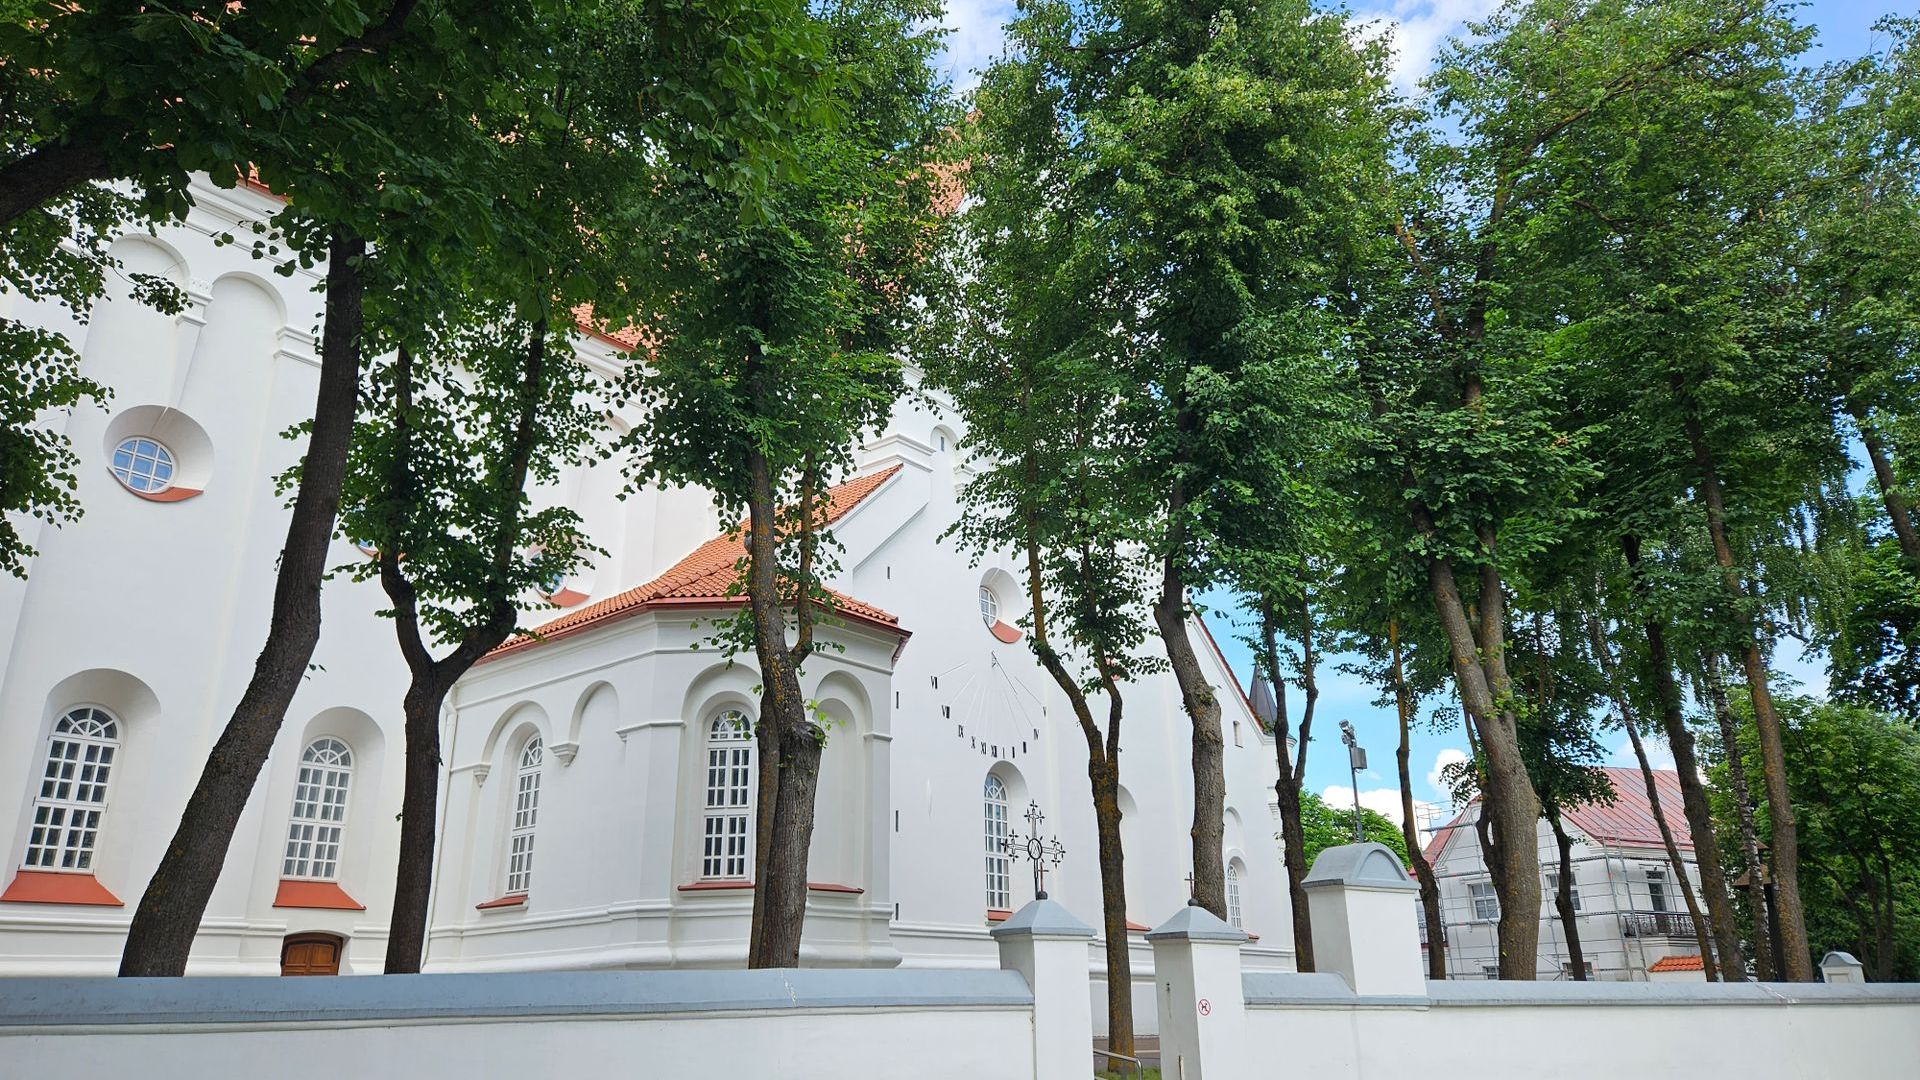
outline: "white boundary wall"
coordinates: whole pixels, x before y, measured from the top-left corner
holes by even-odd
[[[1357,997],[1338,975],[1246,975],[1247,1033],[1251,1047],[1280,1047],[1290,1075],[1368,1080],[1409,1077],[1434,1080],[1550,1077],[1567,1080],[1739,1077],[1743,1080],[1822,1078],[1908,1080],[1920,1074],[1920,985],[1532,983],[1516,982],[1433,982],[1423,997]]]
[[[340,1077],[529,1077],[597,1075],[820,1078],[911,1076],[959,1080],[1034,1078],[1033,995],[1014,971],[932,972],[810,969],[783,971],[677,971],[267,979],[0,979],[0,1075],[13,1076],[141,1077],[145,1080],[197,1080],[209,1076],[263,1076],[294,1080],[336,1080]]]

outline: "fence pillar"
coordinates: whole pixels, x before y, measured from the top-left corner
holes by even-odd
[[[990,932],[998,944],[1001,969],[1018,971],[1027,981],[1034,995],[1033,1061],[1037,1080],[1079,1080],[1090,1075],[1093,1068],[1093,1026],[1088,945],[1095,932],[1056,902],[1043,897],[1027,904]]]
[[[1823,981],[1829,983],[1862,983],[1866,981],[1863,964],[1847,951],[1833,951],[1826,954],[1821,961],[1820,965]]]
[[[1409,879],[1397,856],[1382,844],[1370,842],[1329,848],[1320,853],[1302,885],[1308,896],[1316,970],[1341,974],[1358,995],[1420,996],[1427,992],[1416,923],[1417,885]]]
[[[1250,1075],[1240,949],[1248,936],[1192,902],[1159,927],[1145,934],[1153,949],[1159,1022],[1162,1076],[1182,1080],[1239,1080]]]

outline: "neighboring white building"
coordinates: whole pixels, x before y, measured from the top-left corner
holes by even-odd
[[[1562,824],[1573,839],[1574,902],[1582,954],[1592,979],[1608,981],[1703,979],[1697,937],[1648,800],[1643,776],[1637,768],[1604,768],[1617,796],[1611,805],[1586,804],[1563,811]],[[1496,930],[1499,909],[1475,826],[1477,801],[1440,828],[1425,850],[1440,889],[1449,979],[1496,978],[1499,953]],[[1572,965],[1563,924],[1554,901],[1558,880],[1558,847],[1544,818],[1538,825],[1537,839],[1542,877],[1542,905],[1537,974],[1540,979],[1572,978]],[[1700,886],[1694,850],[1681,813],[1681,793],[1676,772],[1661,769],[1654,773],[1661,803],[1696,897]]]
[[[266,194],[201,185],[187,221],[116,245],[129,270],[167,275],[192,301],[178,317],[141,307],[118,285],[83,327],[63,309],[0,295],[0,313],[67,332],[114,400],[59,420],[79,457],[80,521],[26,530],[38,550],[25,580],[0,580],[0,791],[16,792],[0,825],[11,861],[0,897],[0,973],[107,973],[115,968],[126,924],[263,641],[286,514],[272,480],[298,453],[280,434],[312,408],[320,269],[283,276],[216,236],[245,228],[278,208]],[[618,470],[596,461],[573,468],[536,499],[572,504],[606,557],[562,587],[528,623],[557,622],[541,643],[504,647],[454,688],[446,719],[442,823],[427,967],[442,970],[741,965],[750,905],[752,744],[740,737],[758,702],[751,656],[723,658],[711,640],[733,554],[712,500],[695,489],[648,490],[621,500]],[[1084,743],[1064,700],[1012,627],[1022,596],[1009,561],[972,559],[942,535],[960,513],[960,421],[930,393],[902,402],[838,495],[834,533],[844,548],[834,586],[850,600],[804,680],[831,725],[822,778],[803,963],[993,967],[991,919],[1031,898],[1031,873],[989,850],[1036,803],[1068,853],[1049,890],[1085,922],[1099,925],[1100,901]],[[400,805],[404,669],[375,583],[327,582],[322,642],[240,824],[193,953],[193,973],[378,972],[384,956]],[[1145,929],[1185,903],[1191,809],[1188,725],[1171,675],[1129,687],[1122,771],[1130,919]],[[1247,950],[1250,966],[1292,967],[1287,896],[1268,806],[1275,751],[1239,692],[1226,692],[1227,846],[1236,911],[1259,940]],[[578,360],[608,373],[621,361],[616,343],[581,334]],[[1235,682],[1215,649],[1201,651],[1222,690]],[[1151,951],[1138,942],[1135,971],[1151,979]],[[341,539],[337,562],[365,557]]]

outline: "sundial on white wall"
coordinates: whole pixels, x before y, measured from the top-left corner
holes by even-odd
[[[933,677],[935,694],[941,702],[942,717],[968,752],[998,760],[1017,761],[1035,752],[1044,727],[1045,703],[1025,677],[1027,665],[1017,660],[1003,661],[999,649],[990,650],[983,660],[964,662]]]

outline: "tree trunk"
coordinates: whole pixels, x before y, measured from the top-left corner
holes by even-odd
[[[1107,978],[1108,1049],[1115,1053],[1136,1057],[1132,1009],[1133,1005],[1130,932],[1127,925],[1124,868],[1118,789],[1117,760],[1104,763],[1090,759],[1088,773],[1093,792],[1102,894],[1102,920]]]
[[[72,144],[46,143],[0,168],[0,231],[25,214],[53,202],[87,182],[110,179],[108,159],[104,153],[92,147]]]
[[[1704,673],[1727,763],[1731,797],[1735,804],[1737,828],[1748,885],[1746,889],[1753,929],[1753,953],[1758,981],[1773,981],[1776,977],[1773,952],[1768,943],[1770,922],[1764,881],[1766,874],[1759,854],[1751,793],[1737,733],[1737,725],[1728,703],[1716,653],[1709,651],[1703,658]]]
[[[438,781],[441,762],[439,730],[440,713],[452,682],[429,674],[424,678],[416,674],[404,697],[405,749],[403,796],[400,820],[401,826],[395,889],[385,963],[387,974],[419,973],[424,958],[436,837]]]
[[[1107,979],[1108,1049],[1118,1055],[1135,1056],[1130,932],[1128,928],[1119,788],[1119,735],[1123,714],[1123,698],[1104,655],[1096,650],[1094,660],[1107,695],[1109,711],[1107,731],[1103,734],[1095,723],[1085,691],[1054,648],[1049,637],[1047,612],[1039,550],[1031,535],[1026,548],[1029,596],[1034,625],[1028,644],[1068,700],[1087,744],[1089,781],[1095,813],[1102,896],[1102,921]],[[1079,564],[1083,575],[1092,575],[1090,552],[1083,548]]]
[[[1661,789],[1653,777],[1653,765],[1647,761],[1647,749],[1640,739],[1640,724],[1634,722],[1634,713],[1620,687],[1619,675],[1613,666],[1613,650],[1607,647],[1607,633],[1599,624],[1599,619],[1588,619],[1588,632],[1594,636],[1594,651],[1613,697],[1613,704],[1620,712],[1620,726],[1626,727],[1626,741],[1634,746],[1634,761],[1640,762],[1640,777],[1647,787],[1647,809],[1653,812],[1653,822],[1661,831],[1661,844],[1667,848],[1667,860],[1674,870],[1674,880],[1680,883],[1680,899],[1686,903],[1686,912],[1693,921],[1693,942],[1699,945],[1699,961],[1709,983],[1719,976],[1712,943],[1707,934],[1707,920],[1701,918],[1698,901],[1693,896],[1693,883],[1680,856],[1680,846],[1674,843],[1674,831],[1667,823],[1667,809],[1661,805]],[[1692,853],[1699,858],[1699,848]]]
[[[761,872],[755,883],[755,907],[759,913],[760,933],[750,944],[748,964],[751,968],[798,967],[807,897],[807,868],[814,817],[822,737],[808,715],[799,682],[800,648],[788,646],[778,571],[777,496],[770,464],[758,449],[747,451],[750,475],[748,553],[748,597],[762,686],[760,725],[770,725],[779,758],[773,765],[761,760],[760,790],[768,790],[767,771],[772,770],[776,803],[770,816],[762,806],[760,814],[771,819],[766,849],[756,857]],[[805,622],[810,616],[810,600],[802,590],[794,605],[796,617]],[[803,624],[802,643],[810,639]]]
[[[478,660],[510,636],[518,618],[509,593],[509,572],[523,531],[519,497],[524,490],[538,438],[539,407],[545,392],[547,323],[543,317],[531,325],[525,365],[517,396],[514,431],[505,456],[489,473],[489,483],[508,509],[496,523],[489,558],[484,621],[470,627],[451,653],[435,661],[420,631],[417,594],[398,552],[381,551],[379,564],[381,584],[394,604],[397,639],[412,679],[403,700],[405,756],[400,845],[385,967],[387,974],[418,973],[424,957],[437,829],[438,780],[441,763],[439,721],[447,693]],[[403,504],[413,496],[412,419],[415,411],[411,351],[403,347],[396,352],[396,452],[389,494]]]
[[[1279,804],[1284,865],[1289,889],[1292,931],[1298,972],[1309,973],[1315,971],[1310,912],[1303,882],[1310,868],[1306,862],[1300,801],[1311,726],[1319,693],[1313,669],[1310,622],[1305,620],[1307,610],[1303,604],[1303,691],[1306,699],[1295,757],[1290,760],[1287,746],[1291,736],[1284,679],[1280,670],[1277,637],[1278,614],[1271,603],[1262,600],[1262,646],[1269,677],[1274,689],[1276,706],[1275,731],[1277,762],[1276,796]]]
[[[1192,727],[1191,761],[1194,790],[1194,812],[1190,831],[1195,901],[1218,917],[1226,919],[1223,849],[1225,801],[1224,752],[1219,701],[1203,673],[1187,631],[1185,587],[1177,563],[1177,553],[1172,551],[1164,558],[1162,590],[1153,612]],[[1183,505],[1176,486],[1172,512],[1177,516]]]
[[[1505,699],[1495,700],[1481,652],[1498,653],[1500,642],[1477,642],[1450,563],[1431,554],[1427,560],[1429,589],[1449,644],[1450,660],[1464,709],[1477,724],[1487,763],[1482,799],[1494,840],[1487,862],[1501,908],[1498,926],[1500,979],[1529,980],[1536,978],[1539,927],[1540,889],[1537,842],[1538,801],[1519,749],[1515,717]],[[1428,537],[1438,533],[1423,505],[1414,503],[1416,529]],[[1489,622],[1483,609],[1482,624]]]
[[[305,675],[321,629],[321,588],[340,498],[355,412],[361,350],[364,240],[337,228],[330,241],[322,364],[310,437],[278,570],[269,632],[249,683],[214,748],[130,925],[119,973],[123,976],[183,976],[191,947],[230,845],[233,833],[294,696]]]
[[[1420,897],[1427,930],[1429,979],[1440,980],[1446,979],[1446,936],[1441,911],[1437,879],[1420,843],[1410,774],[1410,729],[1413,706],[1410,689],[1405,680],[1396,621],[1389,621],[1391,672],[1399,732],[1396,759],[1403,814],[1402,830],[1408,853],[1420,890]]]
[[[1736,606],[1742,608],[1743,629],[1742,662],[1749,688],[1762,757],[1763,779],[1768,798],[1771,829],[1774,899],[1784,944],[1784,975],[1788,981],[1814,981],[1813,971],[1798,880],[1797,821],[1787,781],[1781,725],[1770,695],[1770,677],[1761,649],[1754,617],[1743,609],[1748,596],[1740,580],[1726,526],[1724,492],[1700,420],[1688,410],[1683,423],[1699,474],[1699,491],[1704,502],[1709,535],[1725,589]],[[1687,402],[1685,383],[1677,373],[1672,377],[1677,395]]]
[[[1558,857],[1558,868],[1555,904],[1565,935],[1573,979],[1577,981],[1587,981],[1586,966],[1581,945],[1577,915],[1572,903],[1573,866],[1572,861],[1572,839],[1565,830],[1557,810],[1550,810],[1546,815],[1556,842]]]
[[[1916,573],[1920,573],[1920,531],[1916,530],[1909,505],[1904,495],[1899,489],[1891,461],[1877,427],[1873,424],[1865,406],[1852,396],[1847,395],[1847,407],[1861,435],[1883,502],[1903,556]]]

